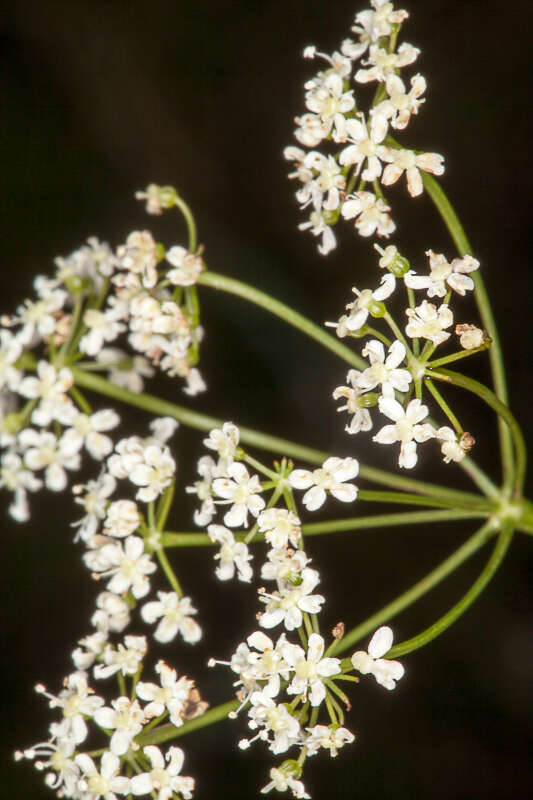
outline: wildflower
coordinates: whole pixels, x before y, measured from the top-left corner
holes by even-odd
[[[393,636],[392,630],[384,625],[375,632],[368,646],[368,652],[358,651],[352,655],[351,660],[354,668],[363,674],[373,674],[379,684],[390,690],[394,689],[397,681],[403,677],[405,671],[403,666],[400,662],[381,658],[392,648]]]
[[[319,613],[325,598],[321,595],[311,593],[320,581],[319,574],[316,570],[305,567],[301,573],[301,583],[295,586],[289,585],[272,594],[260,591],[260,600],[266,604],[266,609],[261,615],[259,620],[260,626],[269,629],[283,622],[288,631],[294,630],[300,627],[303,621],[302,611],[313,614]]]
[[[144,449],[142,463],[136,464],[128,476],[132,483],[141,487],[136,494],[136,498],[144,502],[151,502],[157,498],[171,482],[176,470],[176,464],[167,447],[162,447],[155,445],[149,445]]]
[[[117,321],[116,316],[112,310],[101,311],[97,309],[87,309],[84,314],[83,321],[88,330],[81,339],[79,345],[80,350],[90,356],[95,356],[102,350],[104,343],[114,341],[120,334],[126,330],[126,326],[121,322]]]
[[[294,798],[309,800],[311,796],[306,792],[303,783],[295,778],[291,772],[283,770],[283,764],[281,769],[273,767],[269,773],[271,780],[266,786],[261,789],[262,794],[268,793],[273,789],[279,792],[285,792],[290,790]],[[294,764],[297,768],[299,775],[301,771],[296,762],[285,762],[285,764]]]
[[[466,350],[471,350],[482,346],[487,340],[487,335],[485,331],[470,324],[458,324],[455,328],[455,332],[460,338],[460,345]]]
[[[379,157],[388,163],[381,178],[381,182],[385,185],[390,185],[396,182],[405,170],[409,194],[414,197],[423,193],[423,184],[420,170],[426,171],[436,175],[442,175],[444,171],[443,156],[435,153],[425,153],[417,154],[413,151],[404,149],[398,149],[387,147],[380,147]]]
[[[411,89],[406,93],[405,85],[398,74],[391,74],[386,77],[385,86],[388,97],[370,110],[372,129],[376,130],[384,138],[389,121],[393,128],[401,130],[405,129],[412,115],[417,114],[420,106],[426,100],[422,96],[426,89],[426,80],[422,75],[418,74],[412,77],[410,81]]]
[[[90,415],[81,413],[76,414],[69,427],[63,434],[62,441],[69,444],[75,449],[80,450],[84,444],[91,457],[100,461],[109,455],[113,448],[113,440],[103,434],[120,424],[120,417],[113,409],[105,409]]]
[[[276,754],[284,752],[301,739],[301,731],[299,723],[292,715],[285,704],[277,704],[266,692],[252,692],[250,699],[251,706],[248,712],[249,718],[249,726],[252,730],[262,728],[261,734],[251,740],[242,739],[239,743],[240,749],[247,749],[256,738],[260,738],[269,742],[269,749]]]
[[[248,511],[256,518],[265,505],[264,499],[257,494],[262,491],[261,484],[257,475],[250,476],[244,465],[238,462],[233,462],[227,469],[228,478],[216,478],[213,482],[213,491],[219,497],[224,498],[218,503],[232,503],[230,510],[225,514],[224,519],[225,524],[230,527],[248,526]]]
[[[186,286],[190,286],[196,283],[201,272],[205,270],[205,265],[203,260],[200,255],[191,253],[181,246],[173,246],[166,252],[165,259],[175,268],[167,272],[166,277],[173,285]]]
[[[119,642],[116,648],[109,644],[105,648],[103,652],[103,664],[98,664],[94,669],[94,677],[98,679],[105,679],[112,675],[120,672],[123,676],[130,675],[135,675],[138,671],[147,652],[147,639],[143,636],[136,636],[130,635],[125,637],[124,643]]]
[[[104,703],[104,699],[96,695],[88,685],[86,672],[78,671],[66,677],[63,683],[64,687],[57,697],[48,693],[42,684],[36,685],[35,690],[49,699],[49,708],[62,708],[64,723],[62,735],[71,739],[78,745],[85,740],[88,734],[88,729],[84,717],[93,717],[96,712]]]
[[[336,757],[339,750],[347,743],[352,743],[355,739],[355,735],[345,728],[332,725],[328,726],[322,725],[315,725],[314,727],[306,729],[309,735],[304,742],[309,756],[314,755],[321,749],[328,749],[331,757]]]
[[[22,458],[11,450],[1,455],[0,464],[0,488],[6,488],[14,493],[12,502],[9,507],[9,514],[18,522],[24,522],[28,520],[30,515],[27,497],[27,491],[35,492],[42,488],[42,481],[35,476],[32,471],[26,469]]]
[[[134,501],[128,500],[119,500],[110,504],[107,510],[104,522],[104,532],[106,535],[118,538],[125,538],[135,532],[141,523],[142,518],[137,505]]]
[[[369,358],[371,366],[363,371],[356,379],[357,387],[363,391],[369,391],[381,384],[384,392],[389,388],[404,392],[408,391],[412,377],[409,371],[405,369],[398,369],[399,364],[405,359],[406,353],[405,345],[396,339],[388,349],[388,354],[386,358],[383,344],[375,339],[368,342],[362,351],[362,355]]]
[[[280,549],[288,546],[289,542],[295,547],[297,547],[301,538],[300,521],[298,517],[292,512],[285,509],[271,508],[260,512],[258,519],[258,528],[260,532],[264,533],[265,539],[273,549]]]
[[[111,576],[107,589],[114,594],[120,594],[130,591],[138,599],[147,595],[151,586],[147,576],[156,570],[156,566],[148,554],[144,553],[144,543],[141,538],[133,535],[127,538],[123,546],[121,542],[115,542],[106,544],[98,550],[91,550],[84,555],[84,560],[88,567],[106,577]]]
[[[81,771],[82,776],[77,787],[83,792],[88,792],[91,800],[96,800],[102,796],[105,800],[116,800],[115,793],[126,795],[130,790],[130,779],[119,775],[120,767],[120,761],[115,753],[107,751],[102,754],[100,765],[102,770],[98,771],[92,758],[86,754],[78,754],[75,758],[75,762]]]
[[[417,399],[411,401],[405,410],[393,397],[381,396],[379,400],[379,410],[395,423],[382,427],[372,439],[381,444],[391,444],[397,441],[401,443],[399,462],[400,467],[407,468],[412,468],[416,465],[418,458],[416,448],[416,443],[425,441],[435,436],[435,431],[429,423],[419,424],[428,414],[428,408]]]
[[[143,286],[150,290],[156,285],[158,277],[157,272],[157,246],[151,235],[148,231],[134,231],[128,237],[126,244],[121,246],[117,250],[117,256],[120,260],[120,266],[124,269],[128,270],[140,276]]]
[[[291,486],[299,490],[308,489],[303,498],[303,503],[309,511],[314,511],[321,507],[326,500],[327,492],[331,493],[335,498],[343,502],[353,502],[357,496],[357,487],[344,482],[356,476],[359,471],[359,465],[357,460],[353,458],[346,458],[330,457],[323,464],[321,468],[311,471],[299,469],[291,471],[288,479]]]
[[[226,465],[229,465],[235,457],[236,451],[239,441],[239,429],[232,422],[225,422],[221,429],[212,429],[207,438],[203,440],[203,444],[208,448],[217,452],[220,459],[224,459]]]
[[[18,435],[19,442],[24,452],[24,464],[33,471],[44,469],[44,480],[46,487],[52,491],[62,491],[67,486],[67,479],[66,470],[77,470],[80,466],[80,455],[70,442],[58,441],[55,435],[46,431],[39,432],[31,428],[26,428]]]
[[[97,531],[101,520],[106,516],[106,508],[109,496],[115,491],[116,481],[114,477],[103,470],[98,479],[81,485],[74,486],[72,490],[75,496],[74,502],[83,507],[87,514],[81,519],[71,525],[78,528],[75,540],[79,538],[89,543]]]
[[[449,426],[443,426],[436,431],[436,437],[441,443],[441,452],[445,463],[450,463],[450,461],[459,462],[463,460],[475,443],[474,439],[469,433],[465,433],[458,439],[457,434]]]
[[[145,622],[152,624],[160,620],[153,637],[158,641],[164,643],[172,641],[179,632],[185,641],[192,645],[201,639],[202,631],[198,623],[191,617],[198,612],[193,606],[189,597],[179,598],[175,592],[157,592],[158,600],[146,603],[141,610],[141,616]]]
[[[355,219],[355,224],[361,236],[368,237],[376,234],[387,239],[396,227],[388,213],[391,209],[381,198],[377,198],[372,192],[364,191],[358,191],[347,196],[341,210],[342,215],[344,219]]]
[[[170,747],[165,757],[158,747],[151,745],[143,748],[143,752],[150,762],[151,770],[134,776],[130,779],[130,791],[135,795],[147,795],[151,793],[159,800],[169,800],[177,794],[185,800],[192,798],[195,783],[193,777],[181,776],[180,774],[184,761],[184,751],[178,747]]]
[[[355,434],[361,431],[369,431],[372,427],[372,420],[366,404],[367,395],[362,397],[363,392],[359,387],[358,382],[361,372],[352,368],[348,373],[346,379],[350,386],[340,386],[335,389],[332,396],[336,400],[343,398],[347,401],[345,404],[337,409],[339,412],[344,410],[353,415],[349,425],[345,426],[345,431],[351,434]]]
[[[136,686],[136,695],[148,704],[144,709],[146,717],[151,718],[159,717],[167,710],[170,716],[170,722],[177,727],[182,726],[189,695],[194,686],[194,682],[183,675],[178,681],[176,670],[168,666],[164,661],[159,660],[155,669],[159,676],[160,684],[145,682],[139,682]]]
[[[48,426],[54,420],[68,424],[71,418],[77,412],[67,393],[74,383],[73,375],[70,369],[64,368],[58,372],[54,366],[46,361],[39,361],[37,365],[37,376],[28,376],[22,379],[17,391],[26,398],[39,400],[39,404],[32,413],[32,422],[40,427]]]
[[[325,645],[323,637],[313,632],[309,638],[307,654],[300,646],[286,642],[281,650],[284,659],[294,672],[294,676],[287,689],[288,694],[302,695],[306,700],[309,691],[310,706],[319,706],[326,696],[326,690],[323,680],[341,672],[340,660],[336,658],[322,658]]]
[[[430,272],[429,276],[418,275],[412,271],[408,272],[405,277],[406,285],[414,289],[426,289],[429,297],[444,297],[447,291],[447,286],[463,296],[466,292],[474,289],[474,281],[466,274],[478,269],[480,265],[479,261],[468,255],[454,259],[450,264],[442,254],[437,254],[430,250],[425,253],[429,257],[430,265]]]
[[[119,697],[111,701],[111,707],[103,706],[94,713],[94,720],[100,727],[114,731],[110,741],[110,747],[111,753],[117,756],[124,755],[132,744],[133,738],[141,731],[146,720],[146,715],[137,700],[133,701],[126,697]]]
[[[220,562],[215,572],[219,580],[228,580],[233,578],[236,569],[239,580],[250,583],[253,573],[252,569],[248,563],[253,558],[249,553],[247,545],[243,542],[236,542],[233,533],[223,526],[213,524],[208,526],[208,533],[211,540],[221,544],[220,552],[215,555],[215,559]]]
[[[355,80],[360,83],[365,83],[373,81],[385,82],[388,76],[393,74],[404,66],[410,65],[415,61],[421,51],[408,43],[404,42],[400,46],[397,51],[392,53],[376,44],[370,44],[367,62],[361,62],[366,65],[366,68],[358,70],[355,75]]]
[[[410,320],[405,329],[408,336],[413,338],[418,337],[425,338],[433,342],[434,345],[439,345],[448,339],[451,334],[445,330],[453,324],[453,314],[446,303],[440,305],[438,309],[435,305],[425,300],[414,309],[408,308],[406,313]]]

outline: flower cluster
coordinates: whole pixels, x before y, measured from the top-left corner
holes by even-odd
[[[436,428],[428,419],[429,409],[422,401],[422,389],[432,377],[434,367],[444,362],[430,360],[435,348],[448,340],[454,319],[450,304],[454,292],[462,296],[474,288],[474,283],[468,274],[479,268],[479,262],[470,256],[448,262],[444,255],[428,250],[429,274],[422,275],[409,268],[409,262],[392,244],[383,250],[377,246],[380,255],[379,266],[387,271],[376,290],[352,288],[357,299],[346,305],[346,312],[337,321],[325,324],[335,328],[337,336],[360,339],[371,332],[380,337],[369,339],[360,353],[367,360],[368,366],[361,370],[352,369],[347,373],[346,385],[337,387],[333,393],[334,400],[344,400],[338,410],[347,412],[352,416],[345,430],[351,434],[372,430],[373,422],[369,409],[375,406],[392,423],[384,425],[372,438],[379,444],[400,443],[399,467],[411,469],[418,463],[417,444],[433,439],[440,441],[444,462],[461,461],[474,444],[474,438],[463,430],[436,387],[430,386],[433,397],[452,423],[453,429],[446,425]],[[490,344],[483,332],[468,323],[456,327],[462,348],[474,351],[483,349]],[[404,310],[408,321],[403,332],[394,320],[386,303],[394,295],[399,283],[403,283],[407,293],[408,307]],[[394,337],[392,341],[368,324],[371,319],[384,319]],[[425,290],[430,298],[439,297],[445,300],[438,306],[426,299],[417,306],[414,297],[414,290]],[[443,359],[445,363],[463,355],[460,351]]]
[[[336,682],[357,679],[345,674],[355,668],[364,674],[372,671],[365,662],[361,670],[356,662],[343,669],[340,659],[327,655],[336,642],[335,636],[329,648],[319,630],[319,616],[326,598],[316,591],[320,580],[319,572],[310,566],[311,559],[303,548],[303,535],[293,491],[303,490],[302,503],[309,512],[321,508],[329,494],[344,503],[354,502],[358,489],[349,481],[359,473],[357,459],[330,457],[316,470],[295,469],[285,460],[275,464],[276,473],[249,456],[239,445],[239,429],[228,421],[220,428],[212,430],[204,444],[218,454],[218,462],[204,455],[197,466],[203,479],[187,489],[199,497],[202,504],[194,517],[200,525],[213,518],[219,504],[232,503],[224,518],[226,526],[212,523],[208,525],[209,538],[218,545],[216,575],[222,581],[236,577],[249,583],[253,575],[248,544],[260,533],[268,547],[260,573],[261,580],[275,583],[272,589],[258,588],[258,598],[264,609],[256,615],[260,627],[240,643],[228,663],[210,659],[210,665],[225,664],[235,673],[239,709],[246,708],[252,737],[241,739],[239,746],[245,750],[258,740],[265,742],[274,755],[284,754],[294,746],[300,750],[299,761],[287,760],[270,770],[270,781],[261,792],[292,790],[294,797],[309,797],[300,778],[305,759],[324,749],[333,757],[344,744],[353,742],[356,736],[343,726],[344,714],[338,698],[349,708],[350,702]],[[242,461],[250,462],[269,479],[261,483],[257,474],[249,475]],[[265,634],[279,626],[283,627],[276,640]],[[273,495],[268,503],[260,496],[270,490]],[[287,508],[275,504],[282,493]],[[247,530],[240,536],[234,532],[239,526]],[[289,638],[298,631],[298,644]],[[322,713],[328,714],[323,723],[318,720]],[[250,530],[248,514],[255,520]]]
[[[35,297],[20,304],[14,315],[0,318],[0,486],[14,493],[10,513],[18,522],[29,519],[28,494],[44,487],[57,493],[67,487],[68,473],[80,469],[84,450],[95,460],[103,461],[114,448],[109,433],[120,424],[120,416],[108,407],[94,413],[76,385],[76,369],[108,371],[108,380],[137,393],[144,389],[144,378],[152,376],[157,366],[169,375],[185,378],[185,393],[194,394],[206,388],[196,365],[201,334],[195,282],[205,267],[200,252],[192,253],[177,245],[167,251],[146,231],[134,231],[115,252],[95,238],[65,258],[57,257],[54,277],[37,276],[34,281]],[[132,356],[116,344],[130,344]]]
[[[313,45],[304,49],[304,58],[321,58],[327,66],[305,83],[305,113],[296,119],[295,137],[306,150],[291,145],[284,150],[285,158],[293,163],[294,169],[289,176],[300,184],[295,196],[301,208],[310,210],[309,219],[298,227],[303,230],[309,229],[314,236],[320,237],[319,253],[326,254],[337,246],[333,227],[339,219],[353,220],[360,235],[366,238],[373,235],[388,238],[397,228],[390,215],[391,209],[380,187],[393,185],[405,172],[408,192],[413,198],[424,192],[421,171],[440,175],[444,172],[443,157],[435,153],[425,153],[403,148],[390,136],[389,129],[404,130],[423,102],[427,82],[421,74],[414,74],[407,86],[400,76],[401,70],[415,62],[420,51],[407,42],[397,46],[398,31],[409,14],[386,0],[371,0],[371,8],[357,13],[352,30],[356,38],[343,40],[340,50],[330,55],[318,52]],[[360,87],[377,84],[367,115],[358,101]]]

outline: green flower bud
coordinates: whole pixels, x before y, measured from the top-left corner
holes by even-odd
[[[375,318],[379,318],[383,317],[386,313],[386,307],[384,303],[376,300],[372,300],[368,305],[368,310],[370,315]]]
[[[378,402],[379,395],[374,392],[370,392],[356,397],[356,404],[361,408],[370,408],[376,406]]]

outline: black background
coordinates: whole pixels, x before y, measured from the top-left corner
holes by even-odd
[[[375,260],[368,242],[346,231],[340,248],[326,259],[318,256],[313,238],[295,229],[301,219],[280,153],[292,140],[293,116],[303,110],[303,82],[314,70],[300,55],[306,43],[330,53],[347,34],[357,6],[348,1],[120,2],[11,2],[3,24],[6,58],[3,75],[2,312],[10,312],[29,293],[34,273],[51,271],[53,256],[70,252],[93,234],[117,246],[132,229],[150,227],[165,244],[184,242],[181,221],[177,217],[147,218],[132,193],[152,181],[175,184],[194,209],[210,268],[256,284],[319,321],[337,318],[354,282],[363,287],[375,281]],[[527,796],[531,775],[527,760],[532,645],[528,629],[527,571],[531,542],[519,533],[499,574],[477,604],[439,640],[405,660],[408,673],[394,694],[366,682],[354,691],[348,725],[359,738],[335,760],[312,758],[305,780],[314,798],[514,798]],[[524,427],[530,419],[530,316],[527,227],[530,134],[526,90],[530,21],[526,3],[411,1],[403,36],[424,51],[416,66],[428,79],[427,101],[401,141],[446,155],[444,185],[463,220],[484,273],[502,335],[513,409]],[[87,631],[95,590],[71,541],[70,521],[77,516],[67,495],[52,499],[42,494],[33,499],[33,521],[25,526],[3,525],[2,614],[4,715],[0,796],[18,799],[52,796],[30,765],[14,766],[10,752],[46,737],[49,710],[30,688],[39,680],[55,691],[70,668],[68,654]],[[193,403],[200,410],[392,469],[392,450],[371,445],[368,438],[346,439],[329,395],[344,379],[345,367],[314,344],[240,301],[205,290],[201,294],[206,335],[202,368],[211,390]],[[373,531],[315,540],[308,546],[322,572],[328,626],[343,618],[351,626],[436,566],[473,528],[466,524]],[[206,636],[198,650],[177,646],[166,649],[165,658],[195,678],[213,705],[230,695],[230,676],[203,668],[209,654],[225,658],[253,627],[256,602],[249,586],[221,586],[205,568],[204,553],[180,553],[178,572],[205,619]],[[197,778],[197,800],[214,797],[252,798],[266,782],[270,761],[260,746],[241,754],[234,744],[244,733],[244,722],[225,722],[180,742],[188,753],[184,772]],[[407,202],[404,186],[390,192],[399,228],[395,241],[419,264],[427,247],[453,255],[453,249],[427,198]],[[458,599],[483,566],[485,552],[393,623],[399,641],[427,626]],[[497,452],[493,421],[477,405],[460,404],[465,426],[475,434],[479,460],[497,478]],[[201,436],[181,428],[174,442],[184,484],[190,482]],[[467,483],[453,465],[446,472],[427,456],[414,476]],[[175,527],[190,528],[191,505],[186,500],[174,519]],[[142,431],[147,418],[130,412],[124,430]],[[186,400],[175,384],[159,385],[176,403]],[[486,366],[480,357],[471,374],[487,380]],[[473,306],[464,300],[465,318],[474,319]]]

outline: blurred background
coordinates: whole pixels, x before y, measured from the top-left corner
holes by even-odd
[[[374,285],[376,270],[372,247],[346,227],[337,250],[326,259],[317,253],[315,239],[296,229],[302,220],[281,152],[293,139],[293,117],[303,111],[303,84],[316,66],[300,57],[305,44],[330,53],[347,35],[358,5],[349,0],[236,0],[132,2],[9,2],[1,23],[5,60],[2,76],[2,313],[10,313],[30,292],[34,274],[51,272],[55,255],[67,255],[93,234],[116,247],[131,230],[148,227],[167,245],[186,242],[179,215],[148,218],[132,194],[150,181],[175,184],[194,211],[209,268],[251,283],[289,303],[318,322],[337,319],[354,286]],[[333,760],[312,758],[305,781],[314,798],[525,798],[532,778],[529,762],[532,646],[527,582],[532,552],[528,538],[518,533],[502,568],[473,609],[432,645],[404,659],[407,675],[393,694],[366,680],[352,693],[353,707],[347,723],[359,740]],[[526,428],[531,414],[531,329],[528,225],[530,120],[527,105],[529,20],[527,2],[411,0],[403,37],[423,50],[416,67],[428,80],[427,101],[400,140],[406,145],[446,155],[444,186],[461,217],[481,264],[500,328],[507,363],[512,409]],[[14,766],[11,751],[46,738],[50,714],[32,687],[38,680],[55,692],[71,668],[68,655],[87,630],[97,588],[89,579],[68,524],[77,514],[67,494],[58,499],[41,494],[33,498],[33,521],[16,527],[4,513],[1,594],[3,725],[1,796],[15,799],[52,797],[30,764]],[[347,438],[330,392],[345,381],[344,364],[284,325],[236,299],[200,291],[206,332],[201,367],[210,391],[190,402],[175,383],[161,381],[149,389],[217,416],[379,466],[394,468],[394,454],[362,437]],[[473,530],[468,523],[365,532],[313,540],[308,547],[323,576],[326,628],[342,619],[351,627],[430,571]],[[204,669],[208,656],[227,657],[254,626],[256,599],[248,586],[221,585],[205,567],[205,553],[179,552],[177,572],[204,619],[205,638],[197,650],[174,644],[160,653],[182,673],[192,675],[213,706],[231,695],[229,672]],[[215,797],[253,798],[267,781],[271,758],[259,744],[244,754],[235,747],[246,728],[243,721],[221,723],[178,742],[187,751],[184,773],[196,776],[198,800]],[[427,197],[408,200],[402,179],[389,193],[398,227],[395,243],[423,270],[425,249],[456,255]],[[487,557],[486,550],[393,623],[397,642],[418,633],[453,605],[479,573]],[[497,443],[491,415],[457,397],[464,425],[477,439],[475,457],[497,478]],[[181,428],[173,442],[184,486],[192,480],[203,436]],[[471,488],[458,468],[437,465],[433,454],[421,460],[413,476]],[[185,498],[173,521],[174,528],[190,529],[192,504]],[[149,421],[142,413],[124,412],[125,429],[141,433]],[[468,364],[476,378],[489,380],[484,356]],[[464,321],[476,321],[473,302],[464,300]],[[346,513],[330,504],[330,515]]]

